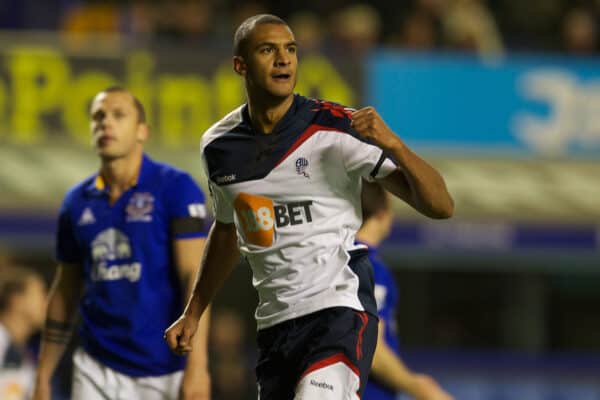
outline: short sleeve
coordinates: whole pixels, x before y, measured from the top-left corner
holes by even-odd
[[[229,224],[234,222],[234,212],[232,204],[227,199],[221,187],[212,181],[211,182],[210,176],[211,176],[205,154],[202,151],[202,165],[204,169],[204,173],[208,178],[208,187],[212,202],[213,213],[216,220],[222,223]]]
[[[63,203],[59,212],[56,235],[55,254],[56,259],[58,262],[70,264],[81,263],[83,262],[83,256],[76,237],[67,199]]]
[[[207,235],[207,213],[204,194],[198,185],[188,173],[181,173],[176,178],[172,184],[168,187],[167,191],[170,221],[170,226],[173,238],[180,239],[198,237],[203,237]]]
[[[222,223],[230,224],[234,222],[234,212],[233,208],[231,204],[227,199],[224,194],[221,187],[209,181],[209,188],[213,206],[213,210],[216,220]]]
[[[357,174],[369,181],[382,178],[388,175],[397,168],[394,162],[386,156],[382,149],[366,142],[359,137],[357,133],[351,132],[340,136],[342,157],[347,171],[352,174]]]

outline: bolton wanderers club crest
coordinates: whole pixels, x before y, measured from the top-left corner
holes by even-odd
[[[130,199],[126,209],[127,214],[126,219],[127,222],[148,222],[152,221],[152,213],[154,205],[154,198],[151,193],[134,193]]]
[[[306,171],[309,165],[309,163],[307,159],[303,157],[301,157],[297,159],[295,163],[296,171],[298,175],[302,175],[307,178],[310,178],[310,176]]]

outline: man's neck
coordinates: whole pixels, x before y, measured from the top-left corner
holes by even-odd
[[[262,101],[249,98],[248,103],[248,112],[254,129],[264,134],[270,134],[274,129],[278,122],[282,119],[293,103],[294,96],[291,95],[284,99],[284,100],[272,102]]]
[[[134,185],[138,178],[140,173],[143,156],[142,151],[137,151],[130,156],[109,160],[102,160],[102,164],[100,172],[102,178],[109,190],[111,200],[116,201],[120,195]]]

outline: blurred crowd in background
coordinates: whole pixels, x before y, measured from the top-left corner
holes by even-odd
[[[84,38],[96,38],[99,35],[119,45],[152,46],[185,44],[185,51],[230,42],[233,32],[242,20],[257,13],[273,13],[288,21],[300,45],[301,55],[309,52],[325,53],[342,65],[348,56],[359,57],[371,50],[389,47],[408,51],[460,52],[493,57],[507,53],[581,55],[583,60],[599,55],[600,0],[372,0],[372,1],[325,0],[315,2],[286,2],[280,0],[0,0],[0,28],[12,41],[14,31],[74,33],[75,42],[93,49]],[[438,365],[439,376],[457,381],[456,386],[483,387],[484,380],[477,373],[491,372],[488,384],[493,390],[505,384],[502,366],[513,366],[507,379],[512,382],[529,377],[534,391],[520,397],[500,389],[496,398],[552,399],[598,397],[554,397],[562,374],[576,383],[571,386],[579,390],[582,370],[587,368],[588,377],[597,372],[600,367],[594,355],[600,350],[597,332],[599,332],[597,270],[600,229],[589,240],[574,218],[575,238],[563,235],[573,247],[566,247],[572,258],[555,256],[549,246],[527,257],[514,258],[510,247],[504,253],[479,248],[474,233],[465,240],[474,242],[475,251],[464,251],[464,258],[441,249],[439,259],[420,257],[412,259],[402,249],[389,260],[401,285],[401,320],[398,322],[405,349],[462,350],[428,359],[429,353],[415,355],[410,364],[428,369]],[[239,267],[215,303],[211,342],[214,399],[239,400],[256,398],[253,306],[257,304],[247,264]],[[31,314],[27,334],[30,345],[25,346],[21,335],[12,350],[19,350],[29,375],[39,338],[35,335],[41,323],[31,309],[42,305],[22,302],[21,292],[27,288],[9,282],[7,271],[26,265],[41,273],[47,287],[50,284],[54,268],[47,237],[37,251],[0,248],[0,288],[17,287],[11,291],[0,289],[0,326],[12,323],[7,310],[12,307],[27,316]],[[511,152],[502,153],[500,164],[485,168],[486,153],[473,164],[455,168],[455,188],[470,180],[465,171],[484,172],[473,180],[477,193],[488,190],[481,184],[497,181],[507,187],[517,181],[510,192],[531,196],[535,188],[518,182],[518,176],[507,177],[507,165],[517,164]],[[582,97],[575,89],[597,87],[584,73],[573,75],[573,95],[559,105],[573,105],[567,122],[578,121],[587,109],[579,104],[589,103],[589,125],[596,136],[598,124],[591,119],[599,114],[591,101],[574,102]],[[59,370],[55,399],[67,398],[70,380],[69,363]],[[578,352],[579,357],[570,363],[560,359],[555,364],[528,356],[554,352]],[[533,173],[532,183],[545,181],[549,164],[525,164],[516,174]],[[532,210],[517,202],[511,203],[510,216],[500,222],[524,220]],[[549,187],[577,181],[561,163],[561,180],[549,180]],[[510,100],[494,102],[499,93],[489,90],[490,98],[476,98],[472,103],[488,102],[493,110]],[[38,224],[34,218],[6,219],[7,231],[16,225]],[[597,162],[584,167],[593,172],[579,177],[586,189],[598,184],[585,178],[594,174]],[[501,353],[524,352],[524,357],[497,362]],[[88,65],[75,59],[72,82]],[[575,208],[567,195],[557,208]],[[580,274],[576,274],[584,259],[592,266]],[[586,197],[584,190],[568,190],[573,197]],[[597,225],[592,214],[580,213],[587,222]],[[489,361],[482,364],[466,351],[479,351],[476,356]],[[485,233],[491,229],[487,216],[482,218]],[[495,202],[505,190],[494,192],[489,197]],[[34,236],[22,240],[35,249]],[[0,109],[13,100],[5,101],[0,90]],[[553,197],[544,191],[538,196],[544,201]],[[535,234],[552,238],[542,227]],[[34,116],[57,111],[48,107]],[[15,73],[6,80],[15,87]],[[561,95],[571,86],[557,86]],[[600,387],[593,386],[588,393],[600,393]],[[462,398],[487,398],[476,393]],[[521,106],[511,106],[509,111],[519,111]]]
[[[344,0],[335,0],[311,2],[283,2],[272,0],[235,1],[197,0],[142,0],[120,1],[42,0],[2,0],[0,10],[0,29],[15,30],[50,30],[68,33],[117,34],[133,40],[189,41],[201,44],[217,37],[230,38],[233,30],[242,20],[251,15],[264,12],[273,13],[286,19],[294,30],[301,45],[305,50],[317,47],[362,52],[377,46],[388,46],[418,50],[440,49],[473,51],[483,55],[491,55],[509,51],[563,52],[577,54],[595,54],[600,50],[598,42],[598,23],[600,19],[600,0],[422,0],[353,2]]]

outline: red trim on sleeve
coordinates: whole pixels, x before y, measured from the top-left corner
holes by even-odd
[[[334,128],[315,124],[312,124],[305,130],[286,152],[276,164],[276,167],[280,165],[288,157],[299,147],[314,134],[319,131],[334,131],[342,133],[339,129]]]

